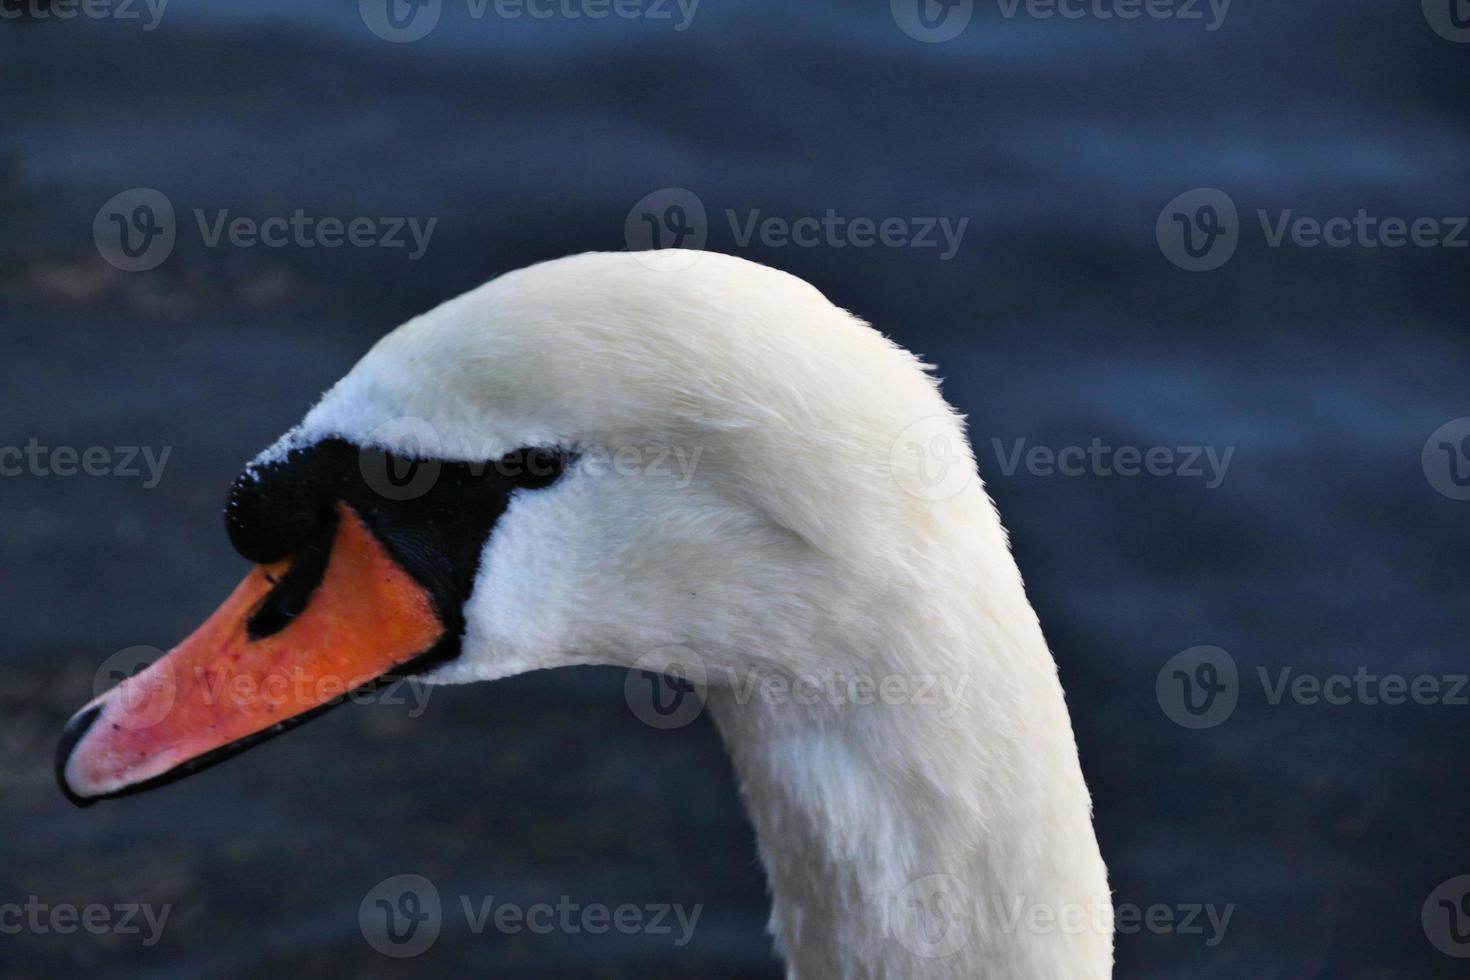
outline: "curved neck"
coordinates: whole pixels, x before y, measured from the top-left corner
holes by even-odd
[[[907,603],[916,617],[888,617],[889,635],[874,638],[870,619],[853,636],[833,638],[851,662],[885,665],[881,672],[709,685],[708,702],[737,770],[773,895],[771,930],[795,980],[828,978],[982,977],[990,980],[1097,980],[1112,975],[1111,902],[1071,728],[1053,662],[1016,575],[1013,586],[988,583],[986,598],[961,611],[948,594],[943,615],[920,599]]]

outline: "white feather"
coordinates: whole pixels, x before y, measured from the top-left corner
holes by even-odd
[[[405,425],[432,433],[425,455],[483,461],[522,446],[569,446],[582,454],[559,485],[517,498],[491,535],[469,605],[463,656],[433,677],[440,682],[491,679],[570,663],[630,664],[670,644],[693,650],[706,668],[709,705],[733,756],[773,890],[772,930],[794,977],[1094,980],[1112,973],[1111,903],[1062,688],[995,511],[982,488],[958,418],[917,359],[795,277],[747,261],[708,252],[680,271],[660,271],[644,252],[579,255],[506,274],[390,333],[263,459],[331,435],[392,449]],[[750,678],[820,677],[835,672],[847,677],[935,678],[953,696],[944,704],[794,704],[750,695]],[[925,492],[916,470],[932,438],[958,448],[944,494]],[[597,465],[615,451],[643,465]],[[925,901],[935,881],[951,902]]]

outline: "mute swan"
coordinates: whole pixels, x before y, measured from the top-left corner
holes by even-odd
[[[672,251],[582,254],[506,274],[390,332],[285,435],[249,465],[230,490],[225,519],[234,546],[256,566],[210,620],[161,660],[88,704],[69,723],[58,750],[57,779],[77,804],[156,785],[214,762],[340,700],[343,689],[382,675],[421,674],[434,683],[492,680],[539,668],[594,663],[672,670],[700,663],[708,706],[733,758],[773,895],[770,928],[791,977],[1091,980],[1112,974],[1112,906],[1062,688],[997,515],[981,486],[961,423],[917,359],[795,277],[731,256]],[[395,455],[419,460],[411,479],[383,482]],[[673,450],[698,461],[688,473],[652,462]],[[801,678],[842,678],[798,695]]]

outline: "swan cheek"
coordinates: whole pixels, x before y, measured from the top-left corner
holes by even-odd
[[[432,650],[446,632],[430,595],[386,551],[349,506],[337,504],[337,521],[324,557],[317,551],[319,581],[297,583],[304,606],[278,601],[291,579],[291,562],[255,567],[204,625],[157,662],[93,700],[70,720],[58,746],[57,776],[63,790],[77,805],[157,785],[201,769],[315,714]]]

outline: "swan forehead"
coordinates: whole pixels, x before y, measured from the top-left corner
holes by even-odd
[[[627,253],[595,253],[549,262],[502,276],[406,323],[382,339],[314,408],[284,446],[331,437],[393,449],[406,425],[438,436],[442,458],[492,457],[528,443],[546,445],[635,438],[670,442],[746,428],[862,420],[884,410],[900,418],[944,409],[915,359],[796,277],[740,259],[708,252],[682,271],[653,270]]]

